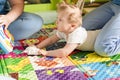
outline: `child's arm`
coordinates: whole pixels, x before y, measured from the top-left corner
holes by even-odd
[[[54,35],[46,39],[37,45],[35,46],[36,45],[32,45],[26,48],[23,52],[27,53],[29,55],[40,55],[42,53],[39,53],[40,49],[45,48],[45,47],[58,41],[60,39],[56,36],[58,35]]]
[[[69,55],[78,45],[77,43],[69,43],[65,45],[65,47],[59,49],[47,51],[43,50],[40,50],[40,54],[47,56],[60,57],[65,57]]]
[[[47,46],[52,44],[58,41],[59,40],[59,36],[58,38],[56,34],[46,39],[37,45],[36,46],[41,49],[46,47]]]

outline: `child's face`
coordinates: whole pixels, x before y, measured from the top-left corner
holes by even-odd
[[[59,14],[58,12],[58,17],[56,23],[57,27],[57,31],[58,30],[62,32],[68,33],[71,27],[71,23],[69,22],[68,21],[68,16],[69,14],[64,13],[66,12],[60,12]]]

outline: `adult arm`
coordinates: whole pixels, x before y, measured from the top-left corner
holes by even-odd
[[[5,15],[0,15],[0,26],[5,25],[6,27],[6,29],[9,25],[11,23],[19,17],[22,13],[24,9],[24,0],[8,0],[10,4],[11,8],[11,10]]]

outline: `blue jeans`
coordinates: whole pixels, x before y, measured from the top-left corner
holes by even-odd
[[[120,53],[120,6],[116,5],[111,2],[108,2],[92,11],[93,12],[88,13],[85,17],[84,15],[83,22],[83,27],[84,27],[88,30],[94,30],[101,29],[100,33],[99,34],[96,39],[94,46],[94,51],[95,49],[96,53],[102,56],[112,56],[117,54]]]
[[[27,13],[25,12],[19,17],[18,18],[18,19],[13,22],[9,25],[8,29],[14,37],[16,39],[14,40],[19,40],[28,38],[32,35],[40,30],[42,26],[43,22],[42,18],[39,16],[31,13]]]

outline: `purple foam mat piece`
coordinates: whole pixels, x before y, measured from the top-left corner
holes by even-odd
[[[77,70],[75,66],[68,66],[66,67],[54,68],[46,70],[45,69],[43,70],[36,70],[36,73],[39,80],[87,80],[87,79],[82,72],[81,73],[78,69]],[[57,71],[61,71],[59,70],[64,71],[62,73]],[[51,72],[49,75],[47,72],[47,71]]]

